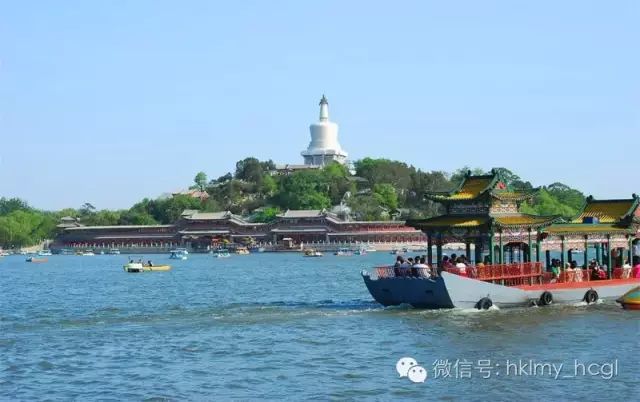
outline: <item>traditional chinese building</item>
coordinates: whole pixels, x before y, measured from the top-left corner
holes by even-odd
[[[622,266],[626,260],[632,262],[634,254],[639,254],[637,248],[640,237],[640,198],[634,193],[630,199],[595,200],[591,195],[587,198],[586,203],[579,215],[567,223],[558,223],[545,228],[541,234],[543,250],[560,252],[562,261],[573,261],[576,253],[581,254],[582,260],[587,262],[590,254],[595,256],[596,260],[601,264],[606,264],[609,269]]]
[[[582,265],[587,264],[590,249],[595,251],[595,258],[602,264],[607,264],[610,270],[637,255],[640,235],[640,199],[634,194],[631,199],[609,200],[595,200],[590,195],[579,215],[567,222],[556,216],[541,216],[519,213],[521,203],[532,198],[536,191],[518,192],[509,188],[498,170],[494,169],[487,175],[474,176],[468,173],[460,185],[452,191],[426,193],[426,198],[442,204],[446,210],[446,214],[428,219],[408,221],[408,225],[418,228],[426,234],[428,245],[436,245],[437,262],[442,261],[442,246],[454,242],[465,242],[467,256],[471,259],[471,244],[475,249],[475,261],[496,264],[521,261],[526,262],[540,262],[544,251],[546,261],[549,266],[551,252],[559,252],[561,263],[573,261],[577,251],[581,255]],[[433,261],[432,251],[428,260]]]
[[[432,192],[425,194],[426,198],[439,203],[445,207],[446,214],[428,219],[410,221],[408,224],[423,231],[427,236],[428,245],[436,245],[437,262],[442,260],[442,247],[448,243],[466,243],[466,255],[471,258],[471,245],[475,250],[475,261],[480,263],[486,253],[486,260],[491,263],[503,263],[514,260],[516,252],[523,261],[540,261],[540,238],[541,229],[560,220],[555,216],[537,216],[520,213],[519,208],[521,203],[532,198],[535,192],[517,192],[509,188],[498,170],[493,169],[490,174],[472,176],[469,171],[457,188],[449,192]],[[433,257],[431,251],[432,247],[428,247],[429,253],[428,257],[431,264]]]
[[[350,221],[341,219],[336,215],[324,210],[288,210],[278,215],[274,221],[269,223],[256,223],[229,212],[202,212],[195,210],[185,210],[178,221],[172,225],[87,226],[61,227],[61,234],[56,238],[55,248],[87,248],[105,250],[112,248],[135,249],[164,249],[172,247],[185,247],[195,251],[204,251],[223,243],[238,244],[257,243],[263,245],[270,245],[276,248],[284,243],[299,245],[306,244],[314,244],[328,246],[332,244],[369,243],[422,243],[426,240],[424,234],[412,227],[406,226],[404,221]]]

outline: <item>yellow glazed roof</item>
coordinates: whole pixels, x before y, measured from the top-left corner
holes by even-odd
[[[522,215],[504,216],[499,216],[494,218],[498,224],[507,226],[512,225],[531,225],[549,223],[556,219],[556,217],[550,216],[538,216],[526,215]]]
[[[428,227],[474,227],[479,226],[487,222],[488,217],[459,216],[446,215],[424,220],[418,220],[406,223],[411,226],[419,228]]]
[[[598,201],[587,203],[587,204],[584,210],[577,218],[572,221],[572,223],[582,223],[584,217],[595,217],[599,219],[600,223],[615,223],[630,210],[635,200],[617,200],[615,201]]]
[[[569,224],[554,224],[544,229],[545,232],[553,234],[568,234],[575,233],[579,234],[600,233],[625,233],[629,230],[610,224],[581,224],[571,223]]]

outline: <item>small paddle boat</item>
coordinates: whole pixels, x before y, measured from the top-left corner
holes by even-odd
[[[306,257],[322,257],[323,255],[322,253],[314,249],[305,249],[304,252],[303,256]]]
[[[139,262],[131,262],[124,265],[123,268],[125,272],[136,273],[144,272],[159,271],[167,271],[171,270],[171,265],[145,265]]]
[[[40,258],[32,257],[28,257],[26,260],[26,262],[35,263],[45,263],[48,261],[47,258]]]

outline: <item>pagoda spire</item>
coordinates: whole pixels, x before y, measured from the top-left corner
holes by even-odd
[[[320,106],[320,121],[328,121],[329,119],[328,105],[328,101],[325,95],[323,94],[319,104]]]

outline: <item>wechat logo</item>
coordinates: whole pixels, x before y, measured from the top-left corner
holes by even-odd
[[[414,358],[410,357],[402,357],[396,364],[396,370],[401,377],[407,377],[411,382],[416,383],[424,383],[427,378],[427,371],[424,367],[420,366]]]

